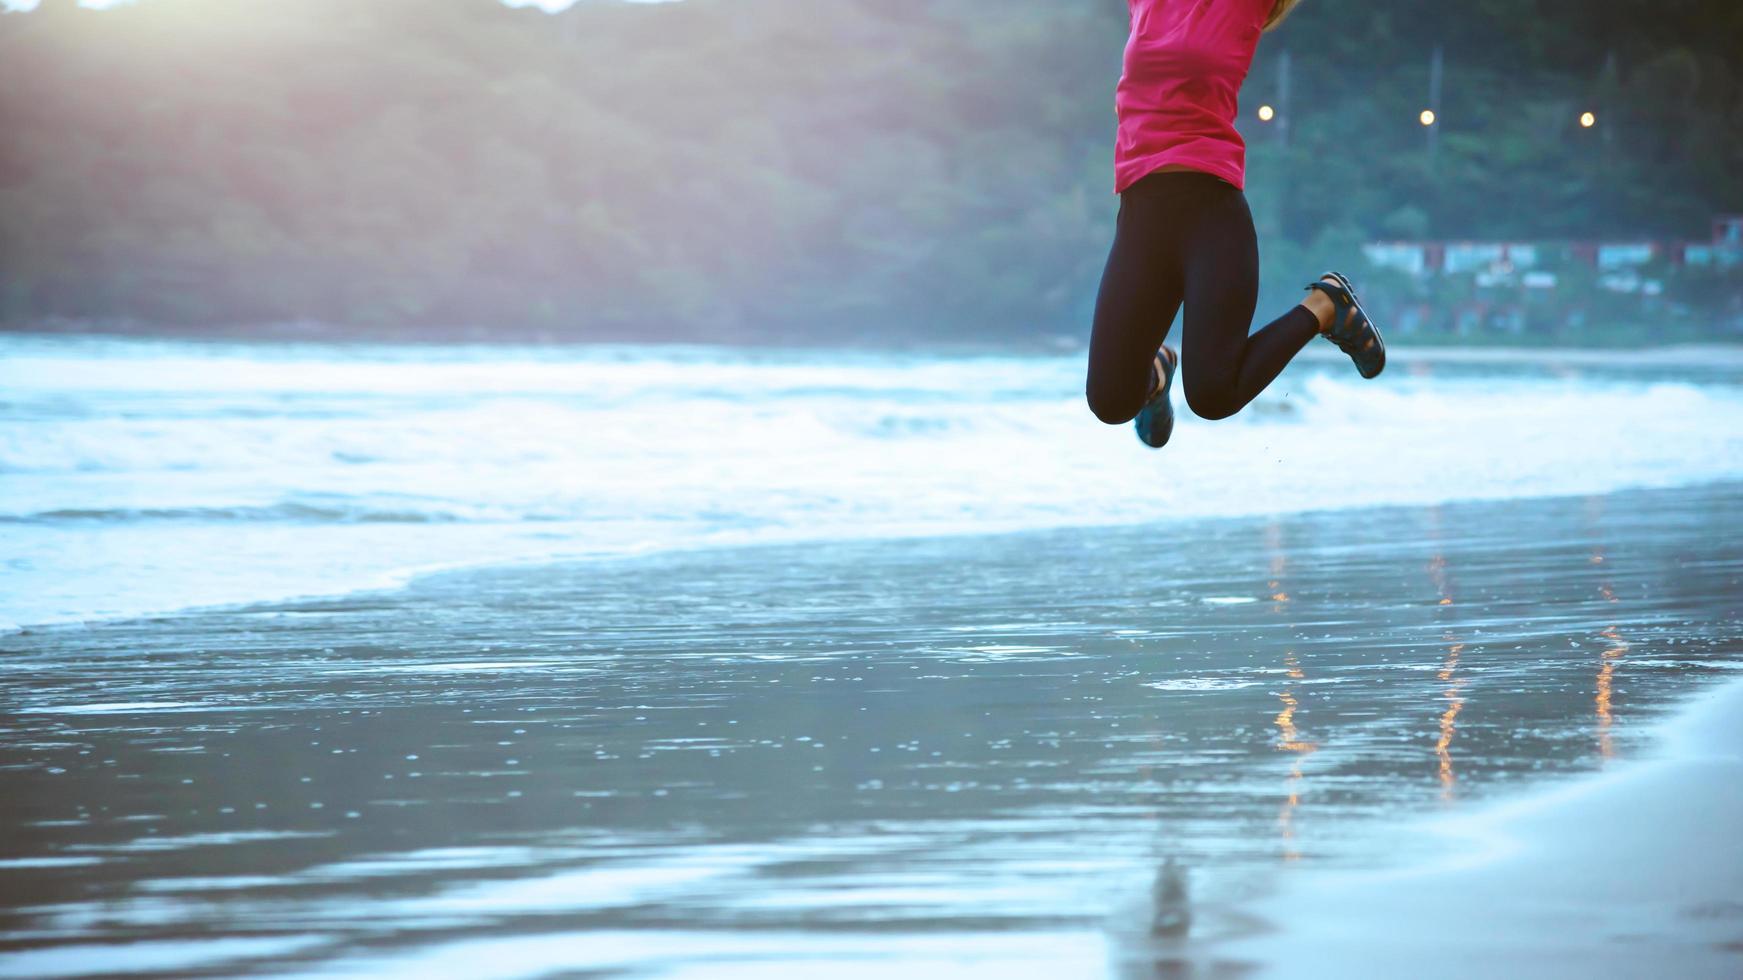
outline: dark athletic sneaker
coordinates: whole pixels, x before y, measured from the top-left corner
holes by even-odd
[[[1171,385],[1178,368],[1178,354],[1171,348],[1164,344],[1159,350],[1156,359],[1156,371],[1162,380],[1158,390],[1152,394],[1134,420],[1138,437],[1146,445],[1152,448],[1161,448],[1170,440],[1174,423],[1174,415],[1170,398]]]
[[[1385,346],[1377,328],[1369,319],[1359,302],[1349,279],[1338,272],[1327,272],[1323,278],[1310,284],[1305,289],[1323,291],[1334,303],[1335,309],[1332,325],[1321,333],[1351,357],[1362,377],[1370,379],[1380,374],[1384,368],[1386,360]]]

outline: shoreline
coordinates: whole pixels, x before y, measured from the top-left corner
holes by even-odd
[[[1017,975],[1034,965],[1031,940],[1054,953],[1050,976],[1155,976],[1174,959],[1198,975],[1239,975],[1261,957],[1218,945],[1275,940],[1248,910],[1289,885],[1270,920],[1293,926],[1300,869],[1359,869],[1474,851],[1396,830],[1590,774],[1615,747],[1632,760],[1688,694],[1740,675],[1738,497],[1732,490],[1399,510],[1375,526],[1343,516],[1195,524],[1158,550],[1155,534],[1069,532],[698,554],[434,576],[386,597],[306,603],[8,638],[12,698],[25,710],[0,759],[18,806],[8,816],[10,887],[33,900],[10,911],[23,961],[86,964],[189,937],[187,970],[402,970],[475,951],[549,950],[552,969],[708,975],[728,945],[748,976],[810,976],[832,964],[917,969],[932,963],[920,941],[951,949],[972,975]],[[1189,872],[1199,939],[1155,940],[1147,897],[1170,861]],[[308,947],[228,960],[230,939],[265,934]],[[638,936],[622,961],[601,958],[600,942]]]
[[[1333,347],[1228,424],[1183,416],[1176,444],[1159,456],[1137,448],[1128,428],[1103,426],[1083,409],[1078,357],[941,357],[605,347],[568,349],[256,347],[120,340],[0,338],[12,399],[3,464],[16,476],[7,514],[13,559],[0,574],[0,621],[32,627],[388,588],[432,570],[782,541],[1000,534],[1037,528],[1130,527],[1202,517],[1280,517],[1330,505],[1378,509],[1736,481],[1743,444],[1743,360],[1737,355],[1666,353],[1701,368],[1654,367],[1651,358],[1613,354],[1584,369],[1565,356],[1462,350],[1457,356],[1506,358],[1489,368],[1426,355],[1372,386],[1349,373]],[[692,391],[681,383],[711,365],[712,384]]]
[[[967,527],[952,532],[932,529],[841,535],[774,537],[758,541],[730,541],[660,545],[619,552],[546,553],[417,564],[377,571],[363,584],[310,591],[281,591],[233,601],[200,602],[104,615],[26,620],[0,616],[0,636],[154,619],[234,613],[265,605],[397,593],[428,577],[490,570],[628,561],[675,555],[888,541],[893,543],[1001,537],[1121,528],[1173,528],[1183,526],[1217,527],[1287,517],[1311,517],[1360,510],[1381,513],[1453,506],[1497,506],[1518,502],[1547,502],[1628,495],[1710,491],[1730,487],[1743,489],[1743,483],[1733,477],[1665,486],[1628,486],[1591,492],[1458,497],[1427,502],[1317,506],[1299,510],[1207,515],[1187,515],[1173,518],[1043,525]]]
[[[846,335],[826,344],[806,343],[802,336],[721,339],[679,335],[646,341],[633,333],[580,336],[541,330],[520,332],[449,327],[430,331],[357,329],[328,324],[264,324],[206,329],[117,324],[0,324],[0,338],[160,341],[219,344],[354,347],[553,349],[625,348],[725,350],[749,353],[780,352],[955,356],[971,359],[989,357],[1076,357],[1087,353],[1087,335],[1040,333],[948,343],[921,341],[866,343]],[[1438,338],[1404,334],[1396,346],[1413,360],[1458,363],[1514,363],[1528,360],[1601,363],[1626,354],[1652,365],[1675,367],[1712,367],[1714,354],[1727,359],[1730,365],[1743,365],[1743,339],[1713,337],[1652,344],[1552,343],[1504,343],[1486,337],[1469,344],[1462,338]],[[1346,355],[1312,346],[1300,354],[1309,361],[1340,362]]]
[[[1743,967],[1743,853],[1735,845],[1733,828],[1743,824],[1743,678],[1697,691],[1653,726],[1650,751],[1611,770],[1537,788],[1464,814],[1404,822],[1398,835],[1431,835],[1441,840],[1441,856],[1417,863],[1358,872],[1304,871],[1247,909],[1257,922],[1256,933],[1213,944],[1218,961],[1237,961],[1263,975],[1301,977],[1530,975],[1537,977],[1647,976],[1732,977]]]

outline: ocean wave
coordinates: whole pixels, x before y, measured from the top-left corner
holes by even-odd
[[[349,583],[378,583],[407,568],[578,554],[620,554],[754,542],[1012,530],[1568,494],[1714,482],[1743,476],[1743,386],[1691,365],[1635,371],[1633,358],[1582,358],[1577,367],[1510,354],[1495,368],[1473,359],[1415,359],[1403,348],[1383,378],[1365,383],[1340,358],[1306,358],[1232,421],[1202,422],[1182,407],[1173,443],[1160,453],[1142,450],[1127,427],[1101,426],[1083,405],[1081,356],[981,357],[675,349],[326,348],[0,339],[0,512],[14,554],[0,582],[0,617],[35,623],[47,607],[60,617],[150,608],[183,595],[182,605],[345,589]]]
[[[21,515],[0,515],[0,524],[51,524],[63,522],[116,523],[174,521],[197,522],[245,522],[436,524],[465,520],[461,515],[440,511],[384,510],[363,506],[337,506],[288,502],[265,506],[240,506],[129,508],[66,508]]]

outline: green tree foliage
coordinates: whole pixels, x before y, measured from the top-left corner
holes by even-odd
[[[585,0],[558,16],[477,0],[151,0],[99,12],[48,0],[34,11],[0,16],[0,316],[15,324],[56,317],[202,326],[304,321],[445,335],[463,329],[593,338],[753,340],[984,339],[1082,330],[1111,232],[1112,91],[1126,34],[1119,0],[703,0],[654,5]],[[1743,208],[1743,6],[1732,0],[1469,0],[1459,3],[1310,0],[1263,46],[1244,100],[1250,106],[1272,98],[1281,50],[1294,64],[1290,145],[1249,116],[1251,192],[1264,236],[1268,281],[1292,286],[1323,264],[1314,248],[1345,251],[1364,236],[1595,237],[1614,234],[1703,237],[1711,212]],[[1431,163],[1415,118],[1425,97],[1429,51],[1440,43],[1447,60],[1439,153]],[[1601,117],[1590,131],[1574,121],[1587,108]]]

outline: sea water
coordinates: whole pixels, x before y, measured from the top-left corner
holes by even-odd
[[[0,977],[191,972],[451,976],[1137,976],[1215,974],[1216,943],[1251,928],[1250,903],[1294,868],[1371,868],[1425,856],[1399,820],[1462,807],[1637,758],[1651,719],[1743,662],[1738,486],[1743,358],[1717,351],[1632,355],[1397,352],[1386,376],[1366,383],[1332,350],[1309,356],[1237,419],[1211,424],[1187,417],[1161,453],[1091,418],[1080,397],[1082,357],[598,348],[341,347],[0,338],[0,600],[15,623],[73,622],[0,634]],[[1190,936],[1156,941],[1149,898],[1161,867],[1190,883]]]
[[[1128,427],[1102,426],[1083,403],[1083,355],[1029,356],[659,347],[363,346],[0,336],[0,622],[23,626],[381,587],[421,570],[507,561],[594,557],[744,544],[986,532],[1584,493],[1706,483],[1743,474],[1743,354],[1713,349],[1664,355],[1397,351],[1385,376],[1365,382],[1330,348],[1295,365],[1238,418],[1211,424],[1183,415],[1173,443],[1162,452],[1142,451]]]

